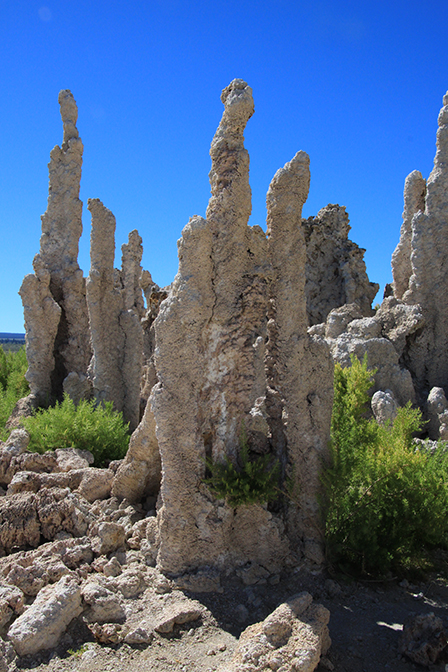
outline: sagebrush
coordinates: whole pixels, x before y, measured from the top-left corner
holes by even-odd
[[[214,462],[210,459],[206,459],[206,465],[211,475],[203,480],[217,497],[227,500],[230,506],[235,507],[246,504],[264,503],[272,501],[278,498],[279,492],[278,488],[279,470],[278,461],[273,461],[272,455],[268,454],[255,457],[251,456],[244,428],[241,437],[241,447],[238,458],[239,463],[236,467],[227,455],[224,462]]]
[[[330,563],[351,573],[385,575],[390,571],[400,572],[407,568],[426,551],[435,547],[448,548],[448,452],[442,442],[434,450],[413,444],[413,437],[422,427],[421,412],[409,403],[399,410],[394,423],[382,426],[365,415],[374,372],[369,370],[366,358],[362,363],[353,357],[351,367],[343,369],[338,363],[335,368],[334,387],[335,392],[331,431],[331,465],[325,471],[323,479],[325,490],[324,507],[327,554]]]
[[[8,432],[5,429],[5,425],[17,401],[29,393],[29,386],[25,378],[25,374],[28,367],[24,345],[16,352],[9,351],[5,352],[2,346],[0,346],[0,439],[6,440]]]
[[[23,424],[30,436],[29,450],[41,453],[54,449],[72,447],[89,451],[94,455],[94,466],[103,466],[110,461],[123,458],[126,453],[129,442],[129,426],[123,420],[122,414],[114,411],[112,402],[107,402],[103,405],[96,406],[94,401],[83,400],[76,406],[68,395],[64,395],[63,401],[47,409],[38,409],[33,416],[23,419]]]

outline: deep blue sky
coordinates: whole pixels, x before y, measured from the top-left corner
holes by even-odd
[[[137,227],[144,241],[143,265],[161,286],[171,282],[177,270],[176,241],[191,215],[204,215],[209,195],[210,143],[223,111],[219,93],[234,77],[244,78],[254,90],[255,112],[246,129],[246,146],[250,152],[253,211],[250,223],[265,226],[265,195],[274,172],[302,148],[311,158],[311,188],[303,216],[313,215],[329,202],[346,206],[351,220],[351,239],[368,250],[365,257],[370,279],[383,285],[391,280],[390,257],[399,239],[405,175],[417,168],[427,178],[433,166],[438,113],[448,86],[448,1],[371,1],[357,2],[278,0],[268,3],[253,0],[225,1],[148,0],[144,3],[127,3],[116,0],[0,0],[0,231],[0,331],[23,331],[22,306],[17,293],[24,275],[32,271],[32,258],[39,249],[40,215],[46,210],[49,154],[53,146],[62,142],[62,128],[57,100],[59,89],[71,88],[79,107],[78,128],[85,147],[81,195],[84,205],[84,232],[80,246],[79,266],[88,274],[90,217],[86,205],[87,197],[98,198],[117,216],[117,266],[129,231]]]

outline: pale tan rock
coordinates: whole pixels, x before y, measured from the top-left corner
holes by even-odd
[[[92,387],[91,382],[86,375],[72,372],[67,375],[63,381],[63,392],[69,396],[76,406],[83,400],[89,400],[92,395]]]
[[[60,91],[58,98],[64,130],[62,147],[57,146],[51,151],[49,168],[50,180],[48,206],[42,218],[42,233],[38,258],[35,265],[36,277],[47,283],[56,308],[42,288],[40,306],[45,301],[47,306],[45,313],[49,319],[46,333],[38,324],[43,326],[43,317],[32,319],[31,331],[35,330],[34,339],[42,336],[43,342],[32,347],[28,375],[32,381],[31,391],[42,400],[48,393],[48,376],[51,382],[51,396],[61,397],[64,378],[71,372],[85,375],[90,359],[90,337],[83,275],[78,265],[78,245],[82,230],[82,203],[79,199],[83,146],[76,127],[77,113],[76,103],[70,91]],[[56,321],[58,306],[60,310],[60,320]],[[55,356],[54,366],[51,361],[52,351]],[[40,380],[43,376],[45,385],[41,387]],[[41,352],[44,356],[44,361],[40,362]],[[49,284],[47,273],[50,274]]]
[[[85,583],[82,588],[81,593],[83,600],[89,607],[85,615],[86,622],[95,623],[102,623],[123,622],[125,619],[125,612],[120,600],[120,596],[110,589],[110,583],[100,576],[96,576]]]
[[[143,351],[143,331],[139,320],[143,313],[143,304],[142,293],[139,283],[141,272],[140,262],[142,255],[141,239],[136,230],[129,234],[129,243],[123,246],[122,269],[121,273],[114,269],[115,239],[115,218],[111,211],[107,209],[99,199],[88,199],[88,207],[92,216],[91,247],[91,267],[87,284],[87,302],[89,315],[93,356],[90,368],[95,398],[99,401],[112,401],[116,411],[122,411],[126,421],[130,423],[131,429],[135,429],[139,421],[140,405],[140,385]]]
[[[419,304],[425,321],[425,326],[410,339],[406,346],[406,362],[414,380],[419,402],[423,405],[432,387],[442,387],[448,392],[448,311],[446,302],[442,297],[446,290],[448,259],[445,251],[448,245],[448,92],[443,98],[443,106],[438,117],[437,148],[433,169],[427,181],[425,193],[423,179],[418,172],[410,175],[405,186],[405,213],[401,239],[393,258],[394,286],[395,295],[401,298],[406,305]]]
[[[392,271],[394,280],[393,285],[394,296],[402,300],[403,294],[407,291],[412,273],[411,255],[412,251],[412,220],[415,214],[419,212],[423,212],[425,208],[426,182],[419,171],[414,171],[407,176],[405,181],[404,192],[404,209],[402,217],[403,221],[400,234],[400,240],[392,256]]]
[[[323,606],[312,604],[312,597],[307,593],[303,593],[281,605],[262,622],[248,627],[241,635],[230,665],[227,669],[231,672],[263,672],[267,670],[280,670],[284,672],[312,672],[318,666],[320,658],[329,648],[330,640],[327,626],[330,614]]]
[[[110,497],[114,474],[112,470],[90,467],[90,468],[82,470],[82,476],[81,481],[77,489],[78,494],[91,503],[95,502],[97,500],[106,499]]]
[[[309,325],[323,323],[331,310],[346,304],[356,303],[364,317],[373,315],[371,304],[379,288],[378,284],[369,282],[363,257],[365,251],[348,239],[350,229],[348,216],[344,207],[330,204],[318,212],[317,216],[302,220],[307,253],[305,290]]]
[[[0,588],[0,629],[1,629],[10,622],[13,617],[21,614],[24,609],[24,594],[18,587],[10,585],[2,585]]]
[[[386,391],[379,390],[372,395],[371,403],[372,411],[376,420],[380,424],[393,423],[397,415],[398,406],[391,390],[384,390]]]
[[[94,456],[90,451],[73,448],[68,448],[64,449],[56,449],[55,453],[57,462],[58,470],[62,472],[66,472],[75,469],[82,469],[87,468],[94,463]]]
[[[428,432],[429,438],[433,440],[443,439],[446,437],[441,435],[441,429],[443,433],[445,433],[446,417],[446,413],[448,410],[448,403],[443,388],[435,387],[431,389],[427,400],[428,426]]]
[[[131,502],[136,502],[142,500],[144,496],[157,495],[160,487],[161,471],[161,463],[156,433],[156,426],[153,411],[148,403],[141,422],[132,434],[126,456],[115,475],[112,486],[112,495],[120,498],[124,498]]]
[[[158,515],[160,526],[159,567],[173,575],[193,574],[208,565],[223,568],[250,560],[247,554],[261,554],[269,564],[278,568],[287,552],[287,542],[281,537],[275,517],[263,521],[263,542],[259,539],[256,525],[246,527],[251,533],[240,548],[236,542],[235,512],[227,506],[220,505],[200,483],[205,471],[204,458],[237,460],[242,426],[255,404],[266,392],[264,365],[268,297],[266,286],[271,274],[265,235],[260,227],[247,227],[251,206],[248,172],[249,160],[244,145],[243,130],[253,111],[252,91],[243,80],[234,80],[221,94],[225,109],[211,146],[212,167],[210,175],[212,195],[207,211],[207,220],[197,217],[192,218],[184,229],[179,244],[179,270],[168,296],[162,303],[154,325],[156,338],[155,361],[159,383],[153,387],[150,400],[156,423],[156,431],[162,463],[161,506]],[[259,509],[254,505],[254,522],[259,516]]]
[[[321,465],[327,454],[333,393],[333,364],[325,341],[307,334],[308,319],[306,310],[305,283],[306,250],[301,220],[302,207],[308,195],[310,178],[308,154],[299,151],[293,159],[275,174],[267,193],[267,232],[274,277],[270,291],[272,306],[271,319],[269,323],[268,370],[270,393],[268,404],[277,445],[288,473],[296,484],[298,493],[296,502],[289,500],[287,516],[287,534],[294,548],[303,553],[308,559],[319,563],[323,561],[322,538],[317,500],[321,486],[320,479]]]
[[[54,299],[50,290],[51,275],[40,255],[36,255],[33,262],[34,274],[26,274],[19,291],[23,304],[26,335],[26,350],[28,365],[28,369],[25,376],[30,386],[31,394],[36,398],[38,403],[44,404],[52,393],[52,382],[51,375],[55,368],[54,345],[62,312],[61,306]]]
[[[107,644],[111,645],[120,643],[122,640],[122,629],[121,625],[114,623],[106,623],[102,625],[97,623],[93,623],[88,625],[97,642],[103,644]]]
[[[90,529],[89,534],[92,540],[92,550],[98,555],[105,555],[119,548],[124,547],[125,543],[125,530],[122,525],[112,522],[99,522]]]
[[[71,621],[82,613],[81,592],[79,585],[70,577],[63,577],[53,586],[49,586],[41,590],[34,602],[24,613],[17,618],[8,631],[8,637],[18,654],[22,656],[36,653],[41,650],[53,648]]]
[[[81,566],[92,562],[93,556],[90,541],[87,537],[58,540],[44,544],[34,550],[15,553],[9,556],[0,559],[0,575],[7,584],[12,584],[29,596],[35,596],[44,585],[58,581],[64,574],[69,574]]]

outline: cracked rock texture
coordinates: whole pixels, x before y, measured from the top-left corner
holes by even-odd
[[[210,175],[212,195],[207,211],[207,220],[194,216],[183,230],[179,244],[179,270],[167,299],[162,303],[155,324],[156,345],[155,360],[159,382],[153,389],[151,397],[162,464],[161,505],[158,515],[160,526],[160,547],[157,561],[162,570],[172,574],[184,574],[208,565],[214,567],[234,566],[262,556],[264,563],[280,566],[287,551],[279,522],[261,506],[241,507],[235,511],[215,500],[201,483],[205,469],[204,459],[222,460],[226,455],[236,462],[242,425],[258,398],[265,394],[264,348],[268,296],[266,290],[269,268],[265,235],[260,227],[249,228],[247,222],[252,207],[248,177],[249,158],[243,143],[243,130],[253,111],[252,91],[243,80],[234,80],[221,94],[225,109],[211,146],[212,167]],[[255,532],[236,541],[241,526]]]
[[[282,604],[263,621],[248,627],[241,635],[235,652],[229,667],[229,672],[263,672],[267,670],[280,670],[284,672],[312,672],[319,663],[321,656],[325,654],[331,643],[327,626],[330,615],[329,611],[321,605],[312,605],[312,596],[305,592],[292,598],[287,602]]]
[[[309,326],[324,322],[331,310],[346,304],[357,303],[363,316],[371,316],[373,313],[371,305],[380,285],[369,281],[364,260],[364,250],[347,238],[350,230],[348,215],[345,207],[329,204],[318,212],[317,216],[302,220],[305,238],[307,255],[306,266],[306,281],[305,286]]]
[[[63,142],[61,147],[57,146],[51,151],[49,167],[50,184],[47,209],[42,218],[42,234],[40,242],[40,252],[34,260],[35,278],[26,277],[20,291],[25,310],[27,353],[29,368],[27,375],[33,393],[38,395],[40,404],[44,402],[49,391],[52,397],[61,397],[63,380],[70,371],[85,375],[91,357],[84,277],[77,263],[79,238],[82,232],[82,203],[79,199],[83,146],[76,125],[78,110],[71,91],[63,90],[58,94],[63,127]]]
[[[310,179],[308,154],[299,151],[294,158],[276,173],[270,185],[267,196],[267,230],[270,258],[272,262],[273,278],[270,289],[270,310],[268,356],[268,412],[272,418],[273,431],[282,467],[297,485],[297,503],[289,502],[287,516],[287,534],[294,548],[299,549],[308,559],[319,563],[323,560],[317,496],[320,489],[319,477],[321,465],[327,454],[333,394],[333,363],[324,339],[308,335],[305,290],[306,249],[301,219],[302,207],[308,195]]]
[[[129,234],[129,243],[122,246],[123,255],[121,273],[114,268],[115,242],[115,218],[99,199],[89,199],[88,208],[92,216],[91,247],[91,267],[87,284],[87,300],[93,356],[89,368],[89,373],[92,379],[94,395],[98,402],[113,401],[115,410],[122,411],[125,421],[129,422],[132,431],[138,426],[140,411],[140,384],[143,350],[143,332],[140,323],[140,318],[143,313],[143,301],[139,281],[142,270],[140,264],[142,253],[141,239],[136,230]]]
[[[448,393],[448,310],[446,302],[442,299],[448,285],[448,261],[445,252],[448,244],[448,92],[443,99],[443,106],[438,117],[437,148],[433,169],[426,183],[416,170],[406,180],[404,197],[405,203],[400,241],[392,258],[395,296],[408,305],[420,304],[425,322],[424,328],[414,333],[407,343],[405,355],[405,362],[413,377],[419,403],[423,405],[432,387],[441,387]]]

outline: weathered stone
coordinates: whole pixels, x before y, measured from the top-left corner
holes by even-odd
[[[8,631],[8,638],[12,643],[17,653],[21,656],[38,653],[36,652],[56,646],[60,637],[73,619],[80,615],[83,609],[81,602],[81,591],[79,585],[70,577],[63,577],[53,586],[48,586],[40,591],[34,602],[23,614],[19,616]]]
[[[448,633],[443,625],[443,621],[432,613],[426,614],[421,614],[414,617],[410,617],[404,624],[402,637],[400,643],[400,651],[415,663],[428,667],[432,667],[440,658],[447,646],[448,638]]]
[[[442,439],[441,432],[445,433],[445,426],[447,423],[448,402],[445,395],[443,388],[439,387],[435,387],[431,389],[427,400],[428,428],[428,434],[430,439],[435,440]]]
[[[49,169],[50,180],[48,206],[42,218],[42,234],[40,242],[40,252],[34,260],[35,275],[26,277],[21,292],[25,313],[27,354],[29,367],[27,374],[32,393],[43,403],[50,397],[62,397],[63,381],[69,373],[86,374],[90,356],[89,330],[85,291],[85,282],[77,261],[79,239],[82,232],[82,203],[79,199],[83,146],[76,127],[77,107],[70,90],[60,91],[58,98],[64,130],[62,147],[57,146],[51,151]]]
[[[386,390],[384,391],[380,390],[375,392],[371,400],[371,405],[372,411],[377,422],[381,424],[392,423],[397,416],[398,406],[391,390]]]
[[[251,539],[240,550],[234,542],[234,513],[227,507],[219,506],[200,484],[205,472],[204,458],[237,460],[242,425],[257,400],[265,395],[264,352],[268,298],[266,287],[270,272],[265,235],[259,227],[249,228],[247,223],[251,207],[248,177],[248,155],[243,143],[243,130],[254,109],[251,90],[243,80],[235,80],[223,92],[224,114],[211,145],[212,168],[210,175],[212,195],[207,211],[207,220],[194,216],[184,229],[179,244],[179,271],[154,324],[156,337],[155,361],[159,382],[152,390],[151,401],[162,462],[161,507],[159,511],[160,530],[159,565],[164,571],[174,574],[193,573],[206,565],[223,567],[238,554],[239,563],[247,561],[246,550],[257,553],[263,546],[255,543],[256,527],[250,530]],[[286,552],[284,542],[279,544],[278,528],[273,520],[267,523],[263,554],[270,553],[269,562],[279,565]],[[276,543],[268,543],[269,529]]]
[[[58,581],[64,574],[70,574],[72,570],[76,570],[84,564],[91,564],[93,557],[90,541],[87,537],[60,540],[43,544],[35,550],[15,553],[0,560],[0,574],[7,583],[15,585],[27,595],[32,596],[36,595],[43,586]]]
[[[424,327],[413,334],[406,344],[405,362],[412,374],[419,401],[422,406],[432,386],[439,386],[448,391],[448,308],[443,296],[447,288],[448,256],[444,253],[448,245],[448,92],[444,97],[438,120],[437,149],[433,168],[424,190],[424,181],[419,173],[410,174],[405,186],[405,209],[401,240],[393,256],[394,290],[395,296],[400,297],[406,305],[420,304],[425,322]]]
[[[329,204],[314,217],[302,220],[306,246],[306,278],[305,287],[309,325],[319,324],[325,321],[330,311],[345,304],[357,303],[363,316],[372,316],[371,304],[379,288],[378,284],[369,282],[363,257],[365,251],[347,238],[350,229],[348,216],[344,207]]]
[[[321,655],[325,654],[331,644],[327,626],[330,614],[322,605],[313,605],[311,595],[304,593],[281,605],[262,622],[248,627],[241,635],[235,652],[229,667],[229,672],[264,672],[264,670],[280,670],[284,672],[312,672],[318,666]]]
[[[5,429],[9,430],[23,427],[22,419],[25,417],[30,417],[38,406],[38,400],[36,396],[30,393],[28,396],[18,400],[13,409],[5,425]]]
[[[50,289],[51,275],[40,255],[36,255],[33,262],[34,274],[26,275],[23,281],[19,293],[23,303],[26,335],[26,350],[28,365],[28,370],[25,376],[30,386],[31,393],[36,399],[38,403],[44,404],[52,393],[52,382],[51,377],[55,367],[54,345],[63,308],[54,300]]]
[[[125,530],[122,525],[112,522],[101,522],[94,525],[90,530],[90,534],[92,541],[92,550],[98,555],[105,555],[125,545]]]
[[[93,355],[90,367],[90,374],[92,378],[95,398],[99,401],[113,401],[115,410],[123,412],[125,420],[130,422],[131,429],[135,429],[139,421],[140,405],[139,397],[143,347],[143,333],[140,321],[143,311],[142,293],[139,284],[141,272],[140,262],[142,255],[141,239],[136,230],[129,233],[129,244],[123,245],[122,272],[114,270],[115,239],[115,218],[111,211],[106,208],[99,199],[88,199],[88,207],[92,216],[91,247],[91,267],[87,284],[87,302],[89,314]]]
[[[24,453],[29,445],[30,437],[26,430],[18,428],[13,430],[10,434],[4,445],[3,450],[10,454],[12,458]]]
[[[13,616],[20,615],[24,608],[24,594],[18,587],[10,585],[2,585],[0,588],[0,629],[9,623]]]
[[[119,595],[110,589],[110,583],[99,576],[87,581],[83,586],[81,592],[83,599],[89,608],[85,615],[86,621],[91,622],[102,623],[123,622],[125,619],[125,612],[121,603]]]
[[[92,386],[90,381],[86,375],[74,372],[70,372],[63,381],[63,392],[69,396],[76,406],[83,400],[87,400],[91,398],[92,394]]]
[[[112,487],[112,494],[119,498],[125,498],[131,502],[137,502],[149,495],[157,496],[160,487],[161,471],[161,464],[156,432],[155,418],[149,403],[147,404],[141,422],[132,434],[126,456],[115,475]]]
[[[333,392],[333,363],[324,340],[308,335],[305,293],[305,275],[306,253],[303,229],[300,225],[302,207],[308,195],[310,177],[308,154],[299,151],[294,158],[276,173],[270,185],[267,196],[267,232],[274,277],[271,287],[272,317],[269,323],[268,366],[271,405],[268,409],[272,417],[273,432],[282,466],[298,484],[298,502],[289,502],[287,517],[287,534],[293,546],[314,562],[322,562],[323,558],[317,497],[321,487],[319,478],[322,460],[327,452]]]
[[[401,228],[400,240],[392,256],[393,290],[394,296],[402,300],[403,294],[407,291],[412,273],[411,255],[412,251],[412,222],[414,215],[420,212],[424,212],[425,206],[426,186],[426,182],[419,171],[414,171],[405,179],[404,194],[404,209],[402,217],[403,221]]]
[[[87,468],[94,463],[94,456],[90,451],[73,448],[68,448],[64,449],[56,449],[55,453],[57,462],[58,470],[62,472],[66,472],[75,469],[82,469]]]
[[[89,502],[92,503],[97,500],[107,499],[111,495],[111,491],[114,474],[111,470],[91,467],[90,468],[82,470],[82,478],[77,491],[85,499]]]

